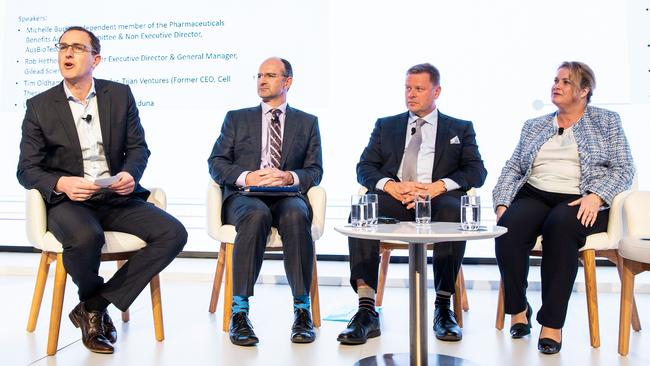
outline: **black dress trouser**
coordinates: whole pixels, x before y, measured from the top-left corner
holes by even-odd
[[[564,324],[569,300],[577,272],[579,249],[584,246],[587,235],[606,231],[608,222],[609,210],[600,211],[593,226],[585,227],[577,218],[579,206],[568,206],[568,203],[582,197],[577,195],[546,192],[526,184],[518,193],[497,224],[506,227],[509,232],[495,239],[495,253],[504,286],[505,313],[510,314],[520,313],[526,309],[526,292],[530,253],[539,235],[543,237],[542,243],[543,247],[541,269],[542,305],[537,314],[537,320],[541,325],[553,328],[562,328]]]
[[[63,264],[77,287],[80,300],[84,301],[96,295],[102,296],[122,311],[126,310],[155,275],[162,271],[182,250],[187,240],[187,233],[183,225],[174,217],[152,204],[134,196],[121,196],[106,192],[95,196],[90,200],[82,202],[64,201],[48,208],[48,228],[63,245]],[[132,234],[146,242],[146,246],[141,249],[105,283],[103,278],[98,274],[102,247],[104,243],[104,231],[117,231]]]
[[[247,196],[236,194],[227,198],[223,207],[224,222],[235,226],[237,233],[235,240],[233,254],[233,295],[240,296],[253,296],[254,285],[259,275],[261,268],[268,236],[272,226],[276,227],[282,239],[283,257],[286,275],[294,297],[309,294],[312,274],[314,253],[314,246],[311,233],[311,223],[312,215],[310,207],[303,198],[296,196],[283,197]]]
[[[433,255],[433,270],[436,293],[450,295],[454,293],[456,277],[460,268],[464,254],[466,241],[442,242],[434,244]],[[379,252],[379,241],[353,238],[349,238],[350,268],[351,273],[350,282],[354,290],[357,291],[356,280],[363,279],[365,283],[376,291],[378,280],[378,270],[380,261]],[[432,221],[451,222],[460,222],[460,197],[467,193],[459,190],[454,190],[440,195],[431,200]],[[401,221],[414,221],[415,209],[407,210],[403,204],[385,192],[377,191],[378,196],[379,210],[379,216],[393,217]]]

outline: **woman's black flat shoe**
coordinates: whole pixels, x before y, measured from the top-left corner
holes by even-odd
[[[528,335],[530,335],[532,326],[531,321],[532,313],[532,309],[529,303],[527,301],[527,310],[526,312],[527,324],[521,323],[517,323],[511,326],[510,333],[513,339],[517,339],[522,338]]]
[[[548,338],[540,338],[538,342],[538,349],[541,353],[546,354],[555,354],[559,352],[561,350],[562,342],[558,342],[552,339]]]

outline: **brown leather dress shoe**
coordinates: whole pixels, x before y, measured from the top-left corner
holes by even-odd
[[[69,315],[69,317],[75,327],[81,328],[82,336],[82,341],[85,347],[93,352],[106,354],[110,354],[114,352],[114,348],[104,334],[104,326],[103,322],[105,310],[103,311],[87,311],[83,302],[80,302],[72,311]]]
[[[113,322],[109,315],[108,311],[104,311],[103,322],[104,335],[109,342],[113,344],[117,341],[117,332]]]

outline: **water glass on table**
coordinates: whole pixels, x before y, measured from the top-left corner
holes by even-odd
[[[429,224],[431,220],[431,202],[429,194],[417,194],[415,197],[415,218],[416,224]]]
[[[350,221],[353,226],[358,227],[362,227],[367,224],[368,216],[368,205],[365,201],[364,195],[351,195],[351,214]]]
[[[460,222],[462,230],[471,231],[479,230],[480,224],[480,198],[481,197],[477,196],[466,195],[461,197],[461,205],[460,209],[461,213]]]
[[[367,224],[372,226],[377,225],[378,221],[378,194],[366,194],[363,196],[363,200],[367,205]]]

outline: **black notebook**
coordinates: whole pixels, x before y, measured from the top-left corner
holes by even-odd
[[[300,194],[300,186],[247,186],[242,189],[241,194],[245,195],[260,196],[295,196]]]

